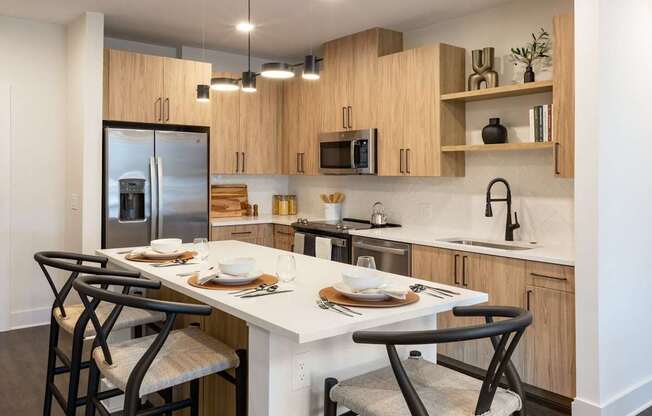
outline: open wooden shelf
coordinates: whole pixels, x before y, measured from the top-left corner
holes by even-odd
[[[526,142],[522,143],[489,144],[454,145],[441,147],[441,152],[465,152],[488,151],[517,151],[534,150],[551,149],[553,146],[553,142]]]
[[[551,92],[553,88],[553,80],[547,80],[545,81],[540,81],[524,84],[517,84],[502,86],[494,88],[483,89],[456,93],[443,94],[440,101],[465,102],[476,101],[508,97],[512,97],[540,93],[547,92]]]

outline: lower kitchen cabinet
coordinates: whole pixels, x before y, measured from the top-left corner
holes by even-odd
[[[257,224],[253,225],[219,226],[213,226],[211,230],[211,241],[234,240],[270,247],[274,247],[273,228],[272,224]]]
[[[454,286],[489,293],[489,304],[514,306],[531,309],[533,316],[533,323],[527,330],[511,360],[525,383],[571,398],[575,396],[574,294],[568,289],[574,287],[574,268],[529,261],[414,245],[412,251],[412,273],[414,277]],[[438,345],[438,353],[476,367],[486,370],[494,351],[489,339]],[[463,318],[453,316],[452,312],[438,315],[438,329],[480,324],[485,320],[478,318]]]
[[[274,248],[289,251],[293,251],[294,235],[294,230],[291,226],[275,224],[274,226]]]

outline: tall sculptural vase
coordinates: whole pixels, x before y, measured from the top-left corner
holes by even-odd
[[[468,91],[480,89],[483,82],[484,82],[486,88],[494,88],[498,86],[499,82],[499,77],[497,72],[493,70],[494,52],[494,47],[487,47],[482,50],[472,50],[472,66],[474,73],[469,76],[468,83]]]

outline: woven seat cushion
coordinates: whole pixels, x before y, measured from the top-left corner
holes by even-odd
[[[124,307],[119,316],[113,329],[116,330],[133,327],[150,323],[162,321],[166,318],[164,313],[128,307]],[[84,304],[65,305],[66,317],[63,317],[59,308],[53,309],[53,316],[61,328],[68,333],[73,334],[75,326],[84,309]],[[108,303],[100,303],[96,309],[95,312],[101,325],[104,322],[116,305]],[[95,330],[91,322],[89,321],[84,333],[84,337],[95,335]]]
[[[435,416],[474,416],[482,381],[422,359],[408,359],[403,364],[412,383],[430,415]],[[391,367],[387,367],[339,383],[331,391],[331,399],[363,416],[409,416],[410,414]],[[487,416],[508,416],[521,409],[521,399],[517,394],[498,387],[490,411],[483,414]]]
[[[239,358],[234,350],[216,339],[209,336],[197,328],[191,327],[180,330],[172,331],[144,377],[140,392],[141,397],[145,395],[228,369],[237,367],[239,363]],[[108,365],[104,359],[104,355],[100,347],[93,349],[93,358],[101,372],[108,380],[121,390],[125,391],[127,382],[132,370],[154,340],[157,335],[154,335],[108,345],[113,361],[113,365]]]

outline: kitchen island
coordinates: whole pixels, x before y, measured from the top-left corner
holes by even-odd
[[[249,379],[249,416],[291,415],[302,416],[320,414],[323,400],[323,379],[330,376],[342,379],[388,365],[385,346],[361,345],[353,343],[351,335],[354,331],[372,329],[395,330],[419,330],[436,328],[436,315],[457,306],[478,304],[489,300],[486,294],[456,287],[452,289],[461,295],[444,299],[423,295],[415,304],[394,308],[357,308],[363,316],[350,317],[319,308],[315,303],[319,290],[340,281],[342,272],[353,266],[296,254],[297,278],[289,287],[293,292],[247,299],[237,298],[225,291],[216,291],[193,287],[187,283],[187,277],[179,277],[179,273],[198,270],[209,266],[193,264],[164,268],[126,260],[122,249],[97,250],[98,254],[108,256],[113,266],[139,271],[147,278],[159,281],[167,288],[246,322],[248,329]],[[277,257],[289,253],[271,248],[235,241],[211,242],[207,263],[213,265],[226,258],[241,257],[254,257],[258,269],[269,274],[275,274]],[[406,288],[413,283],[434,284],[430,282],[383,272],[386,282]],[[434,361],[436,356],[436,346],[404,347],[399,350],[405,355],[412,349],[419,349],[425,358]]]

